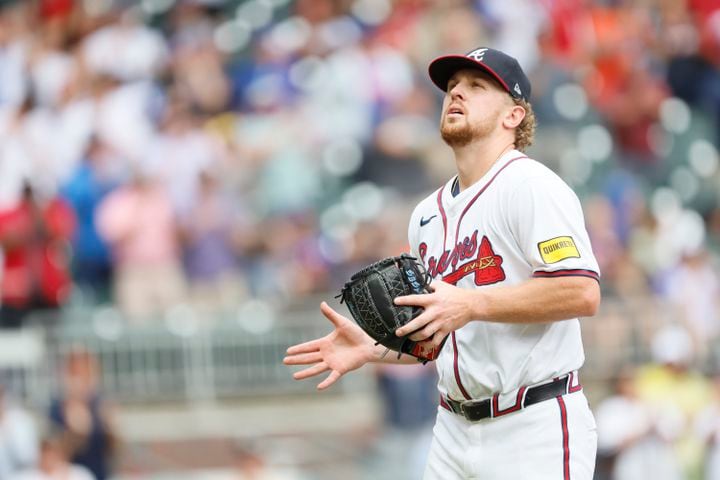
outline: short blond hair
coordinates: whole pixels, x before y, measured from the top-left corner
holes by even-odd
[[[533,143],[537,124],[535,115],[531,105],[527,100],[513,98],[515,105],[521,106],[525,111],[525,116],[516,129],[515,134],[515,148],[520,151],[523,151]]]

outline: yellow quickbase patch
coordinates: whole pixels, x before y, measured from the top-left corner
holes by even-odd
[[[544,262],[548,264],[555,263],[568,258],[580,258],[580,255],[571,236],[560,236],[541,242],[538,245],[539,251]]]

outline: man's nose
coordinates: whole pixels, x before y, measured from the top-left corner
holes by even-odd
[[[461,87],[460,83],[457,84],[451,88],[449,92],[452,100],[460,99],[463,100],[464,98],[464,91],[462,86]]]

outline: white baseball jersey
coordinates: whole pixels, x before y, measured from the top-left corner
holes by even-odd
[[[437,191],[419,203],[410,218],[409,241],[414,254],[420,258],[432,277],[468,289],[518,284],[532,277],[581,276],[599,279],[599,268],[591,248],[580,203],[573,191],[551,170],[514,149],[500,158],[480,180],[454,197],[452,193],[453,178]],[[440,392],[455,400],[487,398],[496,393],[512,392],[523,386],[535,384],[579,369],[585,360],[578,319],[547,323],[508,324],[485,321],[472,321],[450,335],[437,360]]]

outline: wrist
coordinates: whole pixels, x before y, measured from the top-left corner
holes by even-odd
[[[387,352],[387,348],[380,344],[376,345],[373,341],[369,348],[368,361],[370,363],[379,363],[383,361],[385,356]]]
[[[485,320],[488,318],[487,311],[487,294],[481,290],[468,290],[468,310],[470,318],[467,321],[478,320]]]

